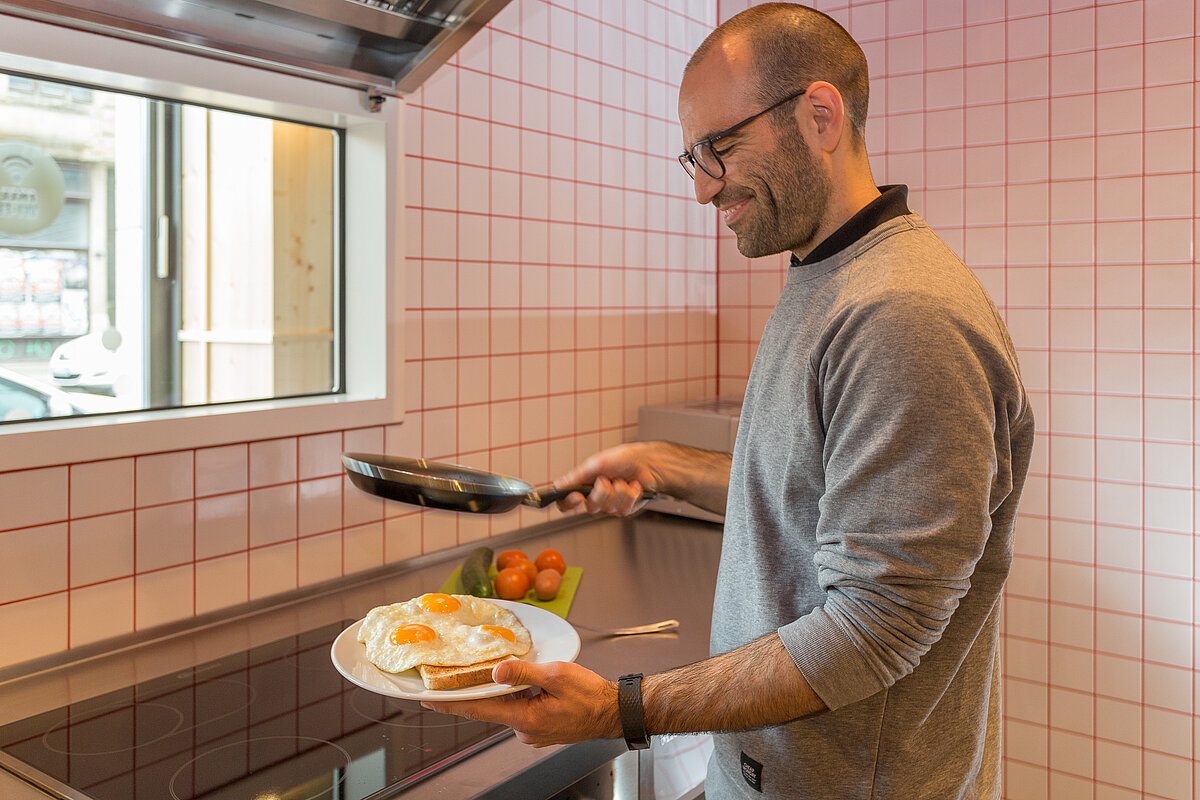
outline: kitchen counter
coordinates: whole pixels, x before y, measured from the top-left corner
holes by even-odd
[[[597,627],[618,627],[674,618],[681,622],[678,632],[628,637],[609,637],[579,629],[582,646],[577,662],[611,679],[626,672],[655,672],[704,658],[708,652],[710,617],[721,542],[720,525],[648,512],[631,520],[575,517],[425,556],[345,584],[333,585],[228,619],[206,619],[146,642],[129,642],[116,649],[26,675],[5,674],[0,681],[0,725],[73,702],[343,620],[360,618],[372,607],[436,590],[470,549],[483,543],[497,551],[514,547],[534,554],[547,546],[560,550],[569,564],[583,567],[583,576],[569,615],[570,622]],[[549,797],[626,750],[623,742],[610,740],[536,749],[509,737],[404,790],[404,797],[416,800],[462,800],[495,796]],[[44,794],[0,769],[0,795],[9,800],[44,800]]]

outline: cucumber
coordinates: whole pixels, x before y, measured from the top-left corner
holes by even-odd
[[[487,547],[478,547],[467,556],[462,565],[460,575],[462,584],[466,593],[474,596],[487,598],[496,596],[489,574],[493,551]]]

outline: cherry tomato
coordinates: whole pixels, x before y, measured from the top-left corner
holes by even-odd
[[[539,572],[548,569],[557,571],[560,575],[565,574],[566,566],[562,554],[553,549],[547,549],[539,553],[535,561],[535,565]]]
[[[509,568],[515,568],[524,572],[532,583],[537,574],[538,570],[534,563],[527,558],[517,558],[510,561],[507,566]]]
[[[510,568],[501,569],[495,579],[495,585],[497,596],[507,600],[521,600],[529,590],[531,582],[528,576],[521,569]]]
[[[560,589],[562,578],[562,574],[554,569],[544,569],[538,572],[534,582],[534,589],[537,599],[545,601],[554,599]]]
[[[525,559],[529,558],[524,552],[517,550],[508,550],[502,552],[497,556],[496,563],[497,570],[502,570],[509,566],[508,562],[516,558]]]

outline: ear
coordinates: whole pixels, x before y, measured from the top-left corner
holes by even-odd
[[[812,111],[811,122],[818,146],[825,152],[832,152],[837,149],[847,128],[848,121],[846,117],[844,104],[840,92],[830,83],[823,81],[815,81],[807,89],[805,96]]]

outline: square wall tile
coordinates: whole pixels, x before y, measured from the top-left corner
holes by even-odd
[[[126,511],[74,520],[70,524],[70,579],[72,587],[79,587],[132,575],[134,571],[134,512]]]
[[[425,361],[423,378],[424,394],[423,404],[425,408],[434,408],[449,407],[455,405],[457,396],[457,363],[452,359]]]
[[[133,509],[134,458],[124,458],[72,465],[70,469],[70,500],[71,516],[75,518]]]
[[[298,535],[302,536],[332,531],[342,527],[342,487],[345,479],[339,475],[330,477],[299,481],[298,486],[299,505],[298,514]]]
[[[344,569],[347,574],[362,571],[380,566],[384,563],[384,527],[382,521],[346,529],[343,535]]]
[[[4,509],[0,530],[26,527],[67,519],[68,483],[68,469],[64,467],[49,468],[0,473],[0,508]]]
[[[198,497],[242,490],[248,487],[248,447],[245,443],[226,446],[197,449],[195,456],[196,482],[196,493]]]
[[[248,586],[249,554],[244,552],[221,557],[198,561],[195,566],[195,583],[196,613],[201,614],[246,602],[248,598]]]
[[[342,566],[343,560],[343,534],[341,531],[308,537],[298,540],[298,586],[308,586],[337,578],[343,574]]]
[[[1144,710],[1146,721],[1146,744],[1148,748],[1162,754],[1169,754],[1177,757],[1190,759],[1192,756],[1193,720],[1191,715],[1167,710],[1148,708]],[[1169,794],[1156,792],[1165,796]]]
[[[297,441],[294,437],[253,442],[249,445],[250,473],[250,487],[258,487],[273,485],[297,480]]]
[[[349,452],[359,452],[382,453],[384,446],[384,427],[377,426],[373,427],[348,430],[343,433],[343,448]]]
[[[1188,713],[1192,711],[1190,695],[1193,681],[1193,669],[1156,663],[1148,656],[1142,666],[1145,675],[1144,698],[1146,705]]]
[[[139,508],[149,505],[169,503],[192,498],[194,491],[194,452],[189,450],[137,457],[135,469],[135,493],[136,503]]]
[[[359,489],[350,482],[349,478],[343,475],[341,492],[343,500],[341,525],[346,526],[351,526],[373,521],[383,520],[384,515],[385,501]],[[381,446],[378,451],[383,451]]]
[[[0,604],[64,591],[67,587],[68,526],[65,522],[0,532]]]
[[[67,623],[68,617],[68,597],[66,591],[16,603],[0,604],[0,640],[6,644],[0,651],[0,666],[9,666],[65,650],[68,645]]]
[[[431,510],[420,515],[419,522],[422,532],[422,553],[428,553],[457,546],[458,512]]]
[[[201,498],[196,500],[196,559],[204,559],[248,549],[249,544],[249,492],[238,492]]]
[[[140,509],[135,513],[135,550],[136,568],[139,573],[192,562],[194,558],[194,501],[185,502]]]
[[[135,613],[135,630],[142,630],[180,620],[193,616],[195,604],[194,589],[194,565],[190,564],[137,575],[135,581],[134,609]]]
[[[1049,734],[1050,767],[1058,771],[1085,777],[1091,776],[1093,769],[1092,737],[1068,731],[1054,730]]]
[[[249,598],[253,600],[288,591],[297,588],[298,580],[297,542],[293,541],[251,550],[249,556]]]
[[[131,633],[134,629],[134,579],[131,577],[70,590],[70,647],[75,647]]]
[[[390,517],[385,520],[384,537],[384,561],[390,564],[416,557],[422,553],[422,530],[420,514],[409,514],[397,517]]]
[[[250,490],[249,498],[250,546],[255,547],[297,537],[297,484],[288,483],[282,485]]]

